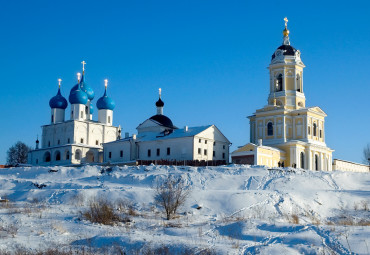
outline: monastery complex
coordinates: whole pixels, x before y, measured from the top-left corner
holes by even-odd
[[[77,84],[72,87],[68,98],[70,109],[68,121],[66,117],[67,99],[62,96],[59,82],[58,93],[48,101],[51,109],[50,123],[42,126],[41,142],[37,139],[36,148],[29,153],[29,164],[46,166],[51,165],[110,164],[135,164],[146,161],[155,163],[182,162],[186,164],[229,164],[229,150],[231,143],[217,127],[211,124],[200,126],[179,128],[173,124],[172,120],[164,114],[164,103],[160,89],[158,99],[155,103],[155,114],[138,125],[136,134],[130,135],[126,132],[123,136],[121,127],[112,125],[115,103],[108,93],[108,81],[105,80],[105,93],[97,100],[98,120],[93,120],[95,92],[85,80],[85,64],[83,60],[82,75],[78,74]],[[369,166],[331,158],[334,151],[325,144],[325,120],[326,114],[319,106],[307,107],[304,91],[303,72],[305,66],[301,58],[301,52],[291,45],[287,25],[288,21],[285,17],[285,28],[283,32],[283,43],[273,53],[269,67],[269,92],[266,105],[248,117],[250,124],[250,142],[231,153],[231,162],[237,164],[264,165],[270,167],[294,167],[312,170],[321,170],[325,171],[340,170],[369,172]]]

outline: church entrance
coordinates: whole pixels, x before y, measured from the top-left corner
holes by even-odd
[[[87,163],[91,163],[95,161],[94,154],[92,151],[88,151],[90,152],[87,152],[86,157],[86,161]]]

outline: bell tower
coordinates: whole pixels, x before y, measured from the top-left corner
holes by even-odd
[[[270,93],[268,99],[268,104],[271,105],[283,107],[287,109],[299,109],[305,107],[305,96],[303,90],[303,69],[305,66],[302,61],[300,56],[300,52],[290,45],[289,34],[290,33],[287,27],[288,18],[285,18],[285,28],[283,31],[283,44],[279,47],[276,50],[272,56],[271,62],[268,68],[270,75]]]

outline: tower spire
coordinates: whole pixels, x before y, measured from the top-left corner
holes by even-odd
[[[288,21],[287,17],[284,18],[285,24],[285,29],[283,31],[283,45],[290,45],[289,36],[290,31],[287,29],[287,25]]]
[[[159,98],[161,98],[161,88],[159,88]]]
[[[58,82],[59,90],[61,86],[61,84],[62,79],[60,79],[59,77]]]
[[[81,75],[82,74],[78,72],[77,74],[78,84],[80,81]]]

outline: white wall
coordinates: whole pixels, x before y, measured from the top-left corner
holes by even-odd
[[[194,149],[193,151],[195,160],[224,160],[229,161],[229,143],[225,138],[218,130],[218,129],[212,126],[205,130],[194,137]],[[197,153],[199,148],[201,149],[201,154]],[[204,150],[207,150],[207,155],[204,155]],[[213,151],[215,151],[215,157],[213,157]],[[215,141],[215,146],[214,144]],[[224,158],[223,156],[224,153]]]
[[[131,139],[129,140],[123,140],[105,144],[103,144],[104,152],[104,162],[126,162],[134,160],[136,160],[136,147],[135,140]],[[121,155],[121,150],[122,152],[122,158]],[[111,155],[111,157],[108,156]]]
[[[333,164],[333,170],[349,171],[354,172],[370,172],[370,166],[365,165],[347,161],[336,159],[334,159]]]
[[[143,160],[158,160],[162,159],[169,160],[193,160],[193,137],[184,137],[180,138],[168,139],[152,141],[138,142],[138,153],[139,151],[138,159]],[[167,148],[170,148],[170,155],[167,155]],[[161,155],[157,156],[157,149],[160,149],[160,154]],[[151,150],[151,155],[152,156],[148,157],[148,150]]]

